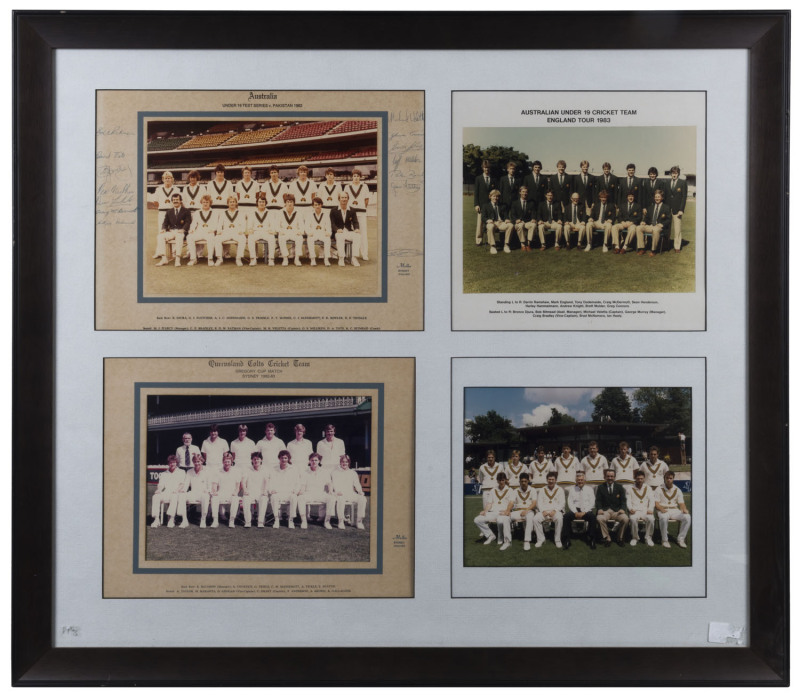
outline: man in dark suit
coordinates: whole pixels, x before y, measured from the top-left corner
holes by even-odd
[[[645,254],[644,233],[652,234],[652,243],[649,255],[651,257],[655,256],[655,250],[660,238],[662,234],[669,238],[670,227],[672,219],[672,214],[669,205],[663,202],[663,194],[660,190],[656,190],[653,203],[650,207],[643,210],[643,224],[639,225],[637,236],[637,241],[639,249],[636,255],[641,255]]]
[[[629,247],[637,232],[638,228],[642,221],[642,210],[640,205],[634,201],[633,193],[632,192],[627,195],[627,202],[620,205],[617,209],[616,221],[612,228],[612,239],[615,248],[614,253],[624,254],[629,251]],[[625,231],[625,237],[622,249],[619,248],[619,236],[621,231]]]
[[[572,184],[572,177],[565,172],[566,164],[564,160],[557,161],[557,173],[550,176],[549,183],[549,190],[553,192],[554,200],[561,205],[563,212],[569,203]]]
[[[682,242],[682,219],[686,206],[688,189],[686,179],[680,179],[680,168],[677,166],[673,166],[670,171],[671,177],[665,184],[665,199],[672,213],[672,228],[674,251],[680,254]]]
[[[361,266],[357,259],[360,254],[360,242],[361,238],[356,211],[348,207],[349,201],[349,195],[345,192],[341,192],[338,197],[339,205],[330,211],[331,226],[336,242],[339,266],[345,266],[345,242],[350,241],[352,245],[351,262],[352,266]]]
[[[658,170],[655,166],[648,169],[648,179],[642,181],[642,198],[641,202],[643,209],[648,207],[653,203],[655,191],[658,189],[665,191],[666,183],[663,179],[658,179]]]
[[[606,190],[609,195],[608,201],[615,204],[618,199],[619,178],[611,173],[611,166],[609,162],[604,162],[602,166],[603,174],[596,177],[594,187],[596,193],[602,190]]]
[[[482,227],[481,210],[483,206],[489,202],[489,195],[491,191],[498,187],[499,184],[496,178],[490,175],[490,163],[487,159],[482,161],[482,173],[475,178],[474,187],[474,206],[477,216],[476,239],[476,245],[482,244]]]
[[[614,217],[616,213],[616,206],[608,200],[608,192],[603,190],[598,193],[597,200],[592,208],[586,228],[587,238],[586,251],[590,251],[593,234],[596,229],[603,229],[603,252],[608,252],[608,241],[610,236],[612,236],[612,228]],[[618,253],[618,243],[615,241],[615,249]]]
[[[627,172],[627,177],[621,177],[619,181],[616,205],[618,205],[627,200],[627,195],[631,190],[634,194],[634,200],[639,203],[642,204],[641,187],[642,183],[641,179],[635,176],[636,164],[630,163],[626,166]]]
[[[595,199],[595,177],[588,173],[589,163],[586,159],[580,163],[581,172],[572,177],[572,192],[577,192],[585,205],[587,214],[591,209]]]
[[[576,191],[571,194],[571,201],[566,207],[564,212],[563,229],[567,249],[570,249],[570,233],[574,231],[578,233],[578,246],[580,244],[585,232],[586,220],[586,215],[585,206]]]
[[[545,194],[548,189],[548,178],[541,174],[542,165],[539,160],[535,160],[532,165],[532,173],[528,174],[524,179],[523,185],[528,188],[528,198],[535,207],[537,211],[539,206],[545,199]]]
[[[522,183],[522,177],[516,175],[516,162],[510,161],[507,165],[507,174],[501,178],[500,183],[501,203],[509,209],[511,205],[518,197],[518,193]]]
[[[530,251],[530,246],[536,226],[535,214],[536,210],[535,204],[528,200],[529,191],[527,187],[523,186],[519,190],[519,197],[512,203],[509,216],[514,225],[523,250]]]
[[[555,235],[555,249],[559,251],[560,247],[559,243],[562,232],[562,224],[563,216],[560,204],[555,202],[553,192],[548,190],[545,196],[545,201],[540,204],[537,216],[540,242],[540,250],[544,251],[546,247],[544,235],[545,231],[554,231]]]
[[[507,208],[500,201],[500,193],[497,189],[490,192],[490,202],[484,205],[481,211],[481,215],[486,225],[488,240],[491,254],[497,254],[497,250],[495,246],[496,241],[493,230],[497,229],[506,236],[504,238],[505,242],[504,251],[510,253],[508,242],[513,226],[508,216]]]
[[[625,488],[620,484],[615,482],[615,469],[607,469],[605,473],[605,482],[598,485],[595,492],[596,519],[601,531],[605,547],[611,546],[611,538],[608,528],[608,521],[619,521],[619,530],[616,543],[620,548],[624,546],[623,537],[629,523]]]
[[[171,196],[171,201],[173,206],[170,210],[166,211],[161,231],[157,237],[156,255],[161,256],[161,260],[155,265],[159,266],[168,265],[168,253],[167,242],[174,241],[175,245],[175,266],[180,266],[180,259],[185,237],[191,225],[191,212],[182,205],[182,196],[178,192]]]

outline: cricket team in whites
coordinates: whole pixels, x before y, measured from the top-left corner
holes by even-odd
[[[312,267],[317,264],[317,241],[321,244],[321,258],[325,266],[331,265],[332,247],[334,242],[339,266],[345,266],[345,244],[352,244],[350,259],[353,266],[359,266],[358,257],[368,262],[367,212],[370,196],[368,185],[361,181],[361,170],[353,169],[351,182],[340,184],[335,181],[335,171],[329,167],[325,173],[326,180],[318,184],[310,179],[308,167],[302,165],[297,170],[297,178],[289,183],[280,180],[278,167],[273,165],[269,171],[270,177],[263,185],[252,178],[252,170],[246,166],[242,171],[242,179],[235,184],[225,178],[225,165],[216,166],[214,179],[203,185],[198,171],[189,172],[187,185],[182,189],[175,185],[172,173],[167,171],[162,174],[162,184],[148,196],[148,201],[158,205],[158,234],[154,259],[159,259],[157,266],[170,264],[170,245],[174,243],[174,266],[180,266],[185,242],[190,266],[198,263],[198,243],[205,245],[208,266],[221,266],[226,258],[224,244],[236,244],[235,263],[242,267],[245,250],[249,255],[249,266],[257,266],[257,243],[265,244],[266,264],[275,266],[276,251],[280,250],[283,266],[289,265],[291,244],[294,265],[300,266],[304,241]]]
[[[183,442],[168,459],[168,470],[161,473],[152,501],[153,528],[160,527],[166,514],[166,527],[176,527],[176,517],[181,517],[180,528],[189,527],[187,507],[194,504],[200,507],[200,527],[219,527],[220,514],[227,512],[228,527],[233,528],[241,507],[244,528],[252,527],[255,507],[255,525],[264,528],[269,509],[273,515],[272,528],[279,528],[284,517],[288,528],[293,529],[298,516],[301,529],[307,529],[309,513],[316,507],[316,519],[327,529],[332,529],[331,518],[337,517],[339,529],[345,529],[345,512],[348,504],[352,505],[352,525],[363,531],[366,500],[357,472],[353,469],[343,441],[335,436],[335,425],[326,424],[324,437],[314,449],[311,441],[305,438],[305,428],[301,423],[294,426],[295,438],[287,444],[276,436],[276,426],[267,422],[263,439],[255,442],[247,436],[248,425],[238,425],[238,438],[229,443],[219,436],[218,426],[212,425],[201,447],[193,445],[191,433],[183,433]],[[207,525],[210,512],[211,522]]]
[[[687,202],[687,180],[680,177],[680,167],[672,166],[669,178],[658,178],[658,168],[650,166],[647,178],[637,178],[635,163],[627,164],[627,176],[618,177],[611,173],[611,165],[607,162],[602,165],[603,175],[589,175],[589,161],[580,162],[580,174],[566,174],[566,161],[557,162],[557,172],[549,176],[541,174],[542,165],[538,160],[533,162],[532,172],[524,176],[518,173],[516,163],[508,162],[506,175],[497,180],[490,172],[490,161],[483,160],[481,174],[475,178],[474,207],[477,215],[476,244],[482,245],[484,226],[491,254],[496,254],[497,234],[504,243],[503,251],[511,254],[510,239],[515,233],[523,251],[531,251],[534,239],[538,238],[540,252],[548,249],[544,234],[554,232],[554,250],[583,248],[585,252],[591,251],[594,232],[602,231],[602,251],[623,254],[636,250],[636,254],[654,256],[662,235],[668,239],[671,231],[674,253],[681,253],[682,237],[682,220]],[[651,245],[648,251],[645,236],[651,236]],[[577,244],[572,243],[573,233],[577,235]]]
[[[474,520],[487,546],[497,539],[501,551],[507,550],[512,542],[511,527],[513,522],[524,524],[524,551],[530,550],[533,530],[536,535],[536,549],[545,544],[544,522],[553,524],[555,547],[566,550],[570,548],[574,521],[580,520],[584,522],[586,543],[595,551],[599,529],[602,544],[607,547],[612,544],[612,532],[616,531],[616,543],[624,548],[626,531],[630,528],[630,546],[635,546],[641,541],[639,523],[644,525],[644,544],[654,547],[653,536],[657,517],[663,547],[670,548],[667,525],[671,519],[679,522],[678,547],[686,548],[686,537],[691,524],[691,517],[685,504],[682,491],[674,484],[674,474],[660,457],[658,447],[650,446],[647,459],[641,465],[631,453],[627,442],[620,442],[617,456],[609,463],[606,457],[598,453],[597,442],[591,441],[587,456],[580,460],[572,452],[570,444],[563,445],[561,455],[552,460],[545,457],[544,448],[539,447],[535,457],[528,465],[521,461],[519,450],[514,450],[510,460],[504,465],[496,461],[494,451],[489,450],[478,472],[483,498],[482,512]],[[489,523],[496,523],[497,535],[491,529]]]

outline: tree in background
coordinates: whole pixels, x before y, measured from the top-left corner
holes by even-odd
[[[465,427],[466,433],[471,442],[506,442],[518,439],[518,431],[513,425],[511,420],[504,417],[493,410],[489,410],[487,414],[483,415],[478,415],[472,420],[467,421]]]
[[[609,387],[602,390],[592,401],[595,407],[592,416],[592,422],[599,422],[628,423],[633,422],[633,416],[629,399],[627,395],[623,389],[618,387]]]
[[[635,390],[633,397],[643,421],[647,423],[663,423],[668,424],[667,432],[672,433],[682,432],[691,437],[691,388],[668,387],[664,388],[652,387],[647,387]]]
[[[543,424],[547,426],[564,425],[576,423],[578,421],[573,417],[566,413],[558,411],[555,407],[551,407],[551,417]]]
[[[473,144],[463,145],[463,167],[464,183],[472,184],[477,176],[482,172],[481,164],[484,159],[488,159],[491,163],[491,173],[496,176],[505,175],[508,162],[512,160],[517,164],[517,174],[523,176],[528,170],[527,163],[529,159],[528,155],[517,151],[513,148],[493,145],[485,149]]]

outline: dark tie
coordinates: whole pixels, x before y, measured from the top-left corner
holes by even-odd
[[[190,466],[189,447],[187,444],[185,447],[185,466],[188,468]]]
[[[600,221],[602,222],[604,218],[604,204],[601,204],[600,213]]]
[[[656,205],[654,211],[652,223],[653,225],[657,224],[658,214],[659,205]]]
[[[559,175],[559,185],[561,186],[563,183],[562,175]]]
[[[573,204],[573,222],[577,224],[578,220],[577,219],[577,205]]]
[[[549,217],[549,222],[551,223],[553,222],[552,211],[552,204],[550,203],[548,203]]]
[[[672,191],[676,190],[675,189],[675,180],[673,179],[671,186]]]

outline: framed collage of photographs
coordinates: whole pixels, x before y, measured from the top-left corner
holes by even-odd
[[[363,13],[27,12],[14,13],[14,432],[35,431],[41,465],[12,469],[12,680],[15,685],[692,685],[788,684],[788,207],[788,12],[491,13]],[[514,24],[535,23],[536,38],[507,31]]]

